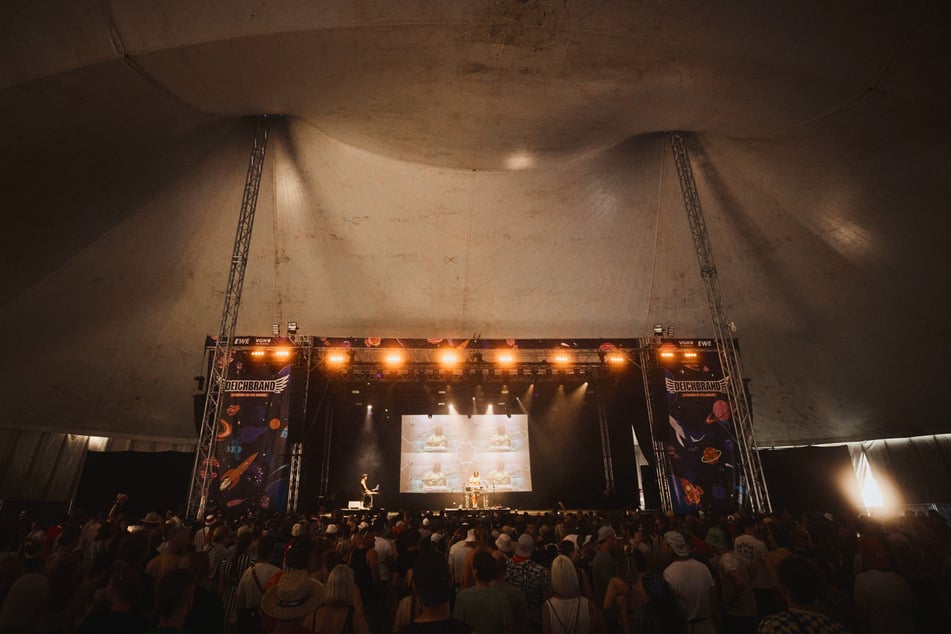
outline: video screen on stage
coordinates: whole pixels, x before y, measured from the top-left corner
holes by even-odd
[[[478,471],[482,486],[490,493],[527,492],[532,491],[527,415],[475,415],[470,418],[463,415],[424,415],[403,415],[402,420],[400,477],[400,493],[413,493],[460,492],[469,484],[474,472]]]

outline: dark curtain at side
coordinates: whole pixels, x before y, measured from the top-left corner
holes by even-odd
[[[874,475],[883,491],[893,489],[897,500],[901,504],[951,503],[951,435],[936,436],[923,436],[910,438],[869,441],[852,445],[864,448]]]
[[[848,448],[843,445],[836,447],[808,447],[772,450],[761,450],[759,454],[762,462],[773,511],[833,510],[853,510],[858,503],[854,496],[858,489]]]
[[[125,508],[126,515],[131,521],[140,519],[149,511],[154,510],[161,513],[167,510],[179,511],[184,508],[195,454],[178,452],[128,452],[88,452],[74,503],[74,509],[80,509],[88,513],[108,512],[117,493],[121,492],[130,496]]]

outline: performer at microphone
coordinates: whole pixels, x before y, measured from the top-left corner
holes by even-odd
[[[469,494],[469,498],[470,508],[478,508],[481,496],[483,492],[483,483],[478,470],[475,470],[467,482],[467,487]]]

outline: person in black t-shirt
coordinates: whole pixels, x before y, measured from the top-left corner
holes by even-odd
[[[399,634],[468,634],[472,632],[471,628],[450,616],[451,578],[447,561],[434,551],[420,551],[415,563],[412,583],[414,591],[422,606],[421,612],[412,623],[399,630]]]

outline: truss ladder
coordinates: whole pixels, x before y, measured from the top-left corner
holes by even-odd
[[[753,435],[752,414],[740,365],[739,354],[734,335],[735,327],[728,318],[720,289],[714,257],[684,138],[680,133],[670,133],[670,139],[700,270],[704,284],[715,331],[718,354],[731,402],[734,423],[751,507],[757,511],[770,511],[771,507],[763,471]]]
[[[238,314],[266,149],[268,129],[268,117],[264,115],[257,118],[257,124],[250,157],[241,209],[236,232],[222,315],[210,370],[210,375],[186,508],[186,516],[202,518],[209,503],[208,494],[212,481],[216,476],[215,453],[220,407],[228,371],[231,343],[234,335]]]

